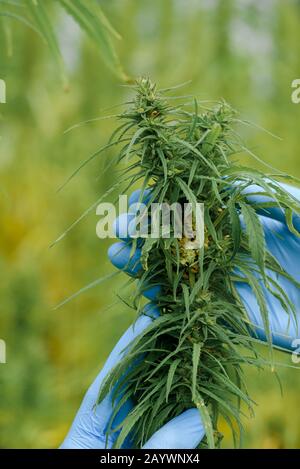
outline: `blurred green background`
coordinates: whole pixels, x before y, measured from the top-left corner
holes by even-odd
[[[1,229],[0,234],[1,301],[0,336],[7,343],[7,364],[0,364],[0,446],[14,448],[57,447],[64,437],[87,387],[102,365],[117,339],[134,318],[134,312],[116,300],[115,294],[124,280],[118,277],[84,294],[57,310],[52,309],[56,304],[91,281],[113,270],[105,255],[109,242],[98,240],[95,231],[97,219],[94,211],[51,250],[49,244],[118,178],[114,168],[103,177],[100,158],[88,166],[59,193],[55,191],[79,163],[105,143],[117,123],[114,119],[93,122],[64,135],[64,130],[76,123],[102,115],[101,110],[127,100],[130,92],[102,61],[98,48],[81,31],[71,18],[52,1],[50,6],[52,22],[58,37],[70,84],[68,93],[62,87],[57,67],[41,37],[23,24],[11,18],[0,17],[0,78],[5,79],[7,87],[7,104],[0,104],[0,171],[1,175],[0,204]],[[249,146],[277,167],[299,177],[300,106],[291,103],[291,81],[300,77],[300,1],[252,0],[112,0],[99,2],[109,19],[122,36],[116,47],[125,69],[134,78],[145,74],[164,87],[192,80],[181,93],[195,93],[199,99],[224,98],[240,110],[244,116],[283,138],[281,142],[258,130],[242,129]],[[256,418],[246,421],[245,447],[280,448],[300,448],[299,371],[278,367],[283,386],[283,397],[274,375],[269,371],[246,370],[250,391],[257,403]],[[233,446],[228,429],[221,424],[225,436],[224,447]],[[290,365],[290,356],[278,353],[277,360]]]

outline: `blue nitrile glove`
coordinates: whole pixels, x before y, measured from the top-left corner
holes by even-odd
[[[110,395],[93,410],[101,382],[106,374],[118,361],[122,355],[122,350],[152,321],[147,310],[147,316],[141,316],[134,325],[130,327],[120,340],[111,354],[102,370],[88,391],[73,423],[68,435],[61,447],[66,448],[105,448],[105,428],[112,412]],[[265,231],[266,241],[268,248],[287,272],[300,281],[300,273],[297,268],[300,260],[300,239],[290,233],[285,223],[284,215],[278,208],[270,209],[261,216]],[[198,411],[194,409],[190,409],[170,421],[151,437],[143,448],[168,448],[173,449],[197,447],[204,435],[204,431]],[[265,291],[266,300],[269,308],[270,316],[270,323],[274,344],[289,350],[293,348],[292,341],[298,336],[296,320],[290,320],[280,304],[269,292]],[[140,268],[139,260],[141,252],[138,247],[132,257],[129,237],[121,237],[121,241],[112,245],[108,254],[113,264],[129,274],[136,274]],[[251,322],[256,326],[257,335],[265,341],[266,336],[256,299],[247,284],[237,283],[237,289],[246,308]],[[300,312],[300,293],[298,289],[282,276],[280,284],[295,305],[297,311]],[[134,213],[128,213],[120,216],[116,221],[116,234],[120,233],[134,217]],[[159,286],[144,292],[145,297],[154,302],[159,290]],[[130,410],[131,404],[127,403],[118,415],[116,424],[121,421]],[[300,200],[300,190],[289,186],[285,186],[296,198]],[[133,204],[139,200],[140,192],[135,190],[128,203]],[[294,225],[299,231],[300,227],[300,217],[294,217]],[[156,317],[159,313],[153,304],[150,309]],[[257,188],[253,186],[248,193],[256,192]],[[259,199],[256,195],[249,195],[249,199]],[[108,446],[114,444],[111,437]]]
[[[111,394],[107,395],[101,403],[95,407],[101,383],[106,375],[118,362],[126,352],[126,348],[134,338],[138,336],[159,314],[158,310],[151,302],[145,311],[147,315],[141,315],[134,324],[123,335],[109,356],[103,368],[88,390],[79,409],[67,436],[61,446],[62,449],[104,449],[106,446],[106,436],[105,432],[112,412],[112,407]],[[193,448],[197,447],[204,435],[204,429],[200,420],[199,411],[196,409],[189,409],[171,420],[153,435],[144,446],[144,449],[153,449],[157,448],[166,449]],[[132,407],[132,403],[128,401],[121,409],[117,415],[113,427],[121,423]],[[118,435],[117,431],[109,436],[108,447],[111,448]],[[122,448],[130,448],[130,441],[126,441]]]
[[[123,335],[109,356],[103,368],[89,388],[78,411],[67,436],[62,444],[60,449],[104,449],[106,445],[106,428],[112,414],[112,399],[110,394],[99,404],[95,407],[101,383],[107,374],[118,362],[126,352],[126,348],[159,314],[158,308],[152,302],[145,306],[145,314],[140,316],[137,320]],[[144,445],[143,449],[181,449],[196,448],[204,437],[205,433],[198,410],[193,407],[171,420],[155,433]],[[130,239],[126,238],[126,243],[115,243],[109,250],[109,257],[114,265],[121,268],[125,266],[130,256]],[[138,248],[132,256],[129,263],[124,271],[130,274],[137,273],[140,268],[139,259],[142,251]],[[127,402],[121,409],[115,419],[113,427],[121,423],[132,407],[132,402]],[[153,288],[144,294],[149,299],[155,298],[160,288]],[[125,214],[116,220],[116,235],[119,231],[117,225],[122,219],[127,233],[127,215]],[[108,438],[108,447],[111,448],[119,433],[115,432]],[[138,194],[136,191],[128,202],[132,204],[138,201]],[[123,448],[130,448],[130,441],[125,441]]]
[[[300,278],[299,261],[300,263],[300,238],[290,232],[286,224],[284,211],[276,207],[261,210],[259,216],[263,223],[267,247],[285,271],[299,282]],[[274,345],[292,351],[296,346],[293,341],[300,336],[300,290],[286,278],[269,271],[267,272],[271,277],[276,279],[295,307],[297,314],[297,318],[291,317],[285,311],[278,300],[264,287],[264,293],[269,312],[271,332]],[[266,336],[261,315],[256,299],[251,290],[250,286],[244,283],[237,283],[236,286],[239,294],[246,308],[250,320],[255,326],[257,336],[262,340],[266,340]],[[254,185],[247,188],[246,192],[250,201],[259,203],[271,201],[269,198],[257,195],[251,195],[251,193],[257,192],[262,189]],[[300,189],[286,184],[280,184],[280,186],[290,193],[295,199],[300,200]],[[293,221],[294,226],[300,233],[300,216],[293,214]]]
[[[290,232],[285,222],[285,216],[282,210],[278,208],[261,210],[260,216],[264,229],[266,242],[268,249],[286,271],[300,283],[300,238]],[[290,350],[293,350],[293,340],[300,336],[300,330],[296,320],[286,313],[279,301],[263,286],[266,302],[269,310],[270,326],[274,345]],[[128,236],[110,247],[108,255],[115,266],[131,275],[135,275],[141,267],[139,260],[142,251],[138,247],[132,256],[130,240]],[[255,327],[256,334],[261,340],[266,340],[263,322],[256,298],[248,284],[244,282],[236,282],[236,288],[246,308],[250,321]],[[272,272],[268,271],[269,277],[276,278],[282,288],[289,297],[298,313],[298,319],[300,324],[300,290],[286,278]],[[134,216],[134,211],[130,212],[121,215],[115,222],[115,230],[118,237],[120,232],[126,233],[126,225],[130,225],[128,231],[130,237],[130,226]],[[251,194],[262,190],[254,185],[247,188],[248,200],[259,202],[270,201],[265,197]],[[143,293],[145,297],[154,302],[160,287],[155,287]],[[300,189],[289,186],[285,184],[280,184],[292,195],[300,201]],[[136,190],[129,199],[129,205],[136,203],[140,196],[140,191]],[[300,217],[294,214],[293,221],[294,226],[300,233]]]

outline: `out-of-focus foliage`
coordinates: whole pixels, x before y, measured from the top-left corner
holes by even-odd
[[[102,115],[101,110],[127,100],[129,93],[102,63],[97,48],[89,41],[69,15],[51,10],[50,14],[70,80],[69,93],[62,89],[57,68],[44,44],[34,32],[17,21],[8,29],[2,17],[0,44],[0,78],[5,79],[7,88],[7,104],[0,104],[1,231],[0,236],[1,296],[0,337],[7,343],[7,364],[0,364],[0,446],[5,447],[56,447],[63,438],[86,389],[101,366],[118,337],[134,318],[134,312],[115,299],[124,279],[118,277],[86,293],[56,311],[52,308],[64,298],[96,278],[113,271],[106,257],[108,242],[97,239],[95,231],[97,217],[94,211],[51,250],[48,245],[116,180],[118,173],[114,168],[103,176],[100,157],[89,165],[60,192],[55,191],[80,162],[102,145],[115,126],[115,119],[96,121],[65,134],[64,130],[73,124]],[[300,76],[300,6],[299,1],[253,0],[163,0],[112,0],[98,2],[123,38],[117,46],[120,59],[132,76],[148,75],[162,86],[174,85],[189,80],[193,81],[181,92],[197,94],[199,99],[224,98],[251,120],[282,137],[281,143],[264,132],[248,128],[242,129],[247,143],[268,162],[299,177],[299,128],[300,106],[291,103],[291,81]],[[251,392],[257,403],[256,419],[246,422],[245,447],[300,447],[299,382],[298,370],[278,368],[283,387],[282,398],[275,376],[268,370],[258,373],[245,369]],[[277,361],[291,364],[291,356],[277,353]],[[228,431],[222,423],[226,446],[231,446]],[[109,149],[106,158],[114,153]],[[115,109],[103,113],[116,113]]]
[[[65,10],[88,36],[93,40],[106,64],[117,76],[126,81],[129,80],[123,69],[113,44],[112,37],[121,39],[120,35],[113,27],[103,12],[100,3],[96,0],[56,0],[56,3],[51,0],[0,0],[0,17],[19,21],[35,31],[44,41],[48,46],[55,61],[63,82],[66,89],[68,88],[68,79],[65,72],[64,63],[57,37],[48,11],[58,4]],[[10,25],[2,22],[2,26],[9,41],[12,34]]]

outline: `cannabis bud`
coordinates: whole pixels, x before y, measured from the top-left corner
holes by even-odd
[[[298,235],[292,223],[292,213],[300,213],[300,205],[279,183],[275,176],[238,164],[236,155],[244,149],[234,129],[238,114],[226,103],[221,102],[211,109],[203,108],[199,102],[187,103],[166,99],[169,90],[159,91],[149,79],[142,78],[134,87],[136,95],[128,110],[118,116],[123,121],[113,135],[114,142],[124,142],[116,159],[127,163],[123,178],[130,186],[138,181],[142,183],[141,199],[146,188],[150,188],[149,205],[154,202],[204,204],[204,245],[187,245],[192,241],[174,236],[144,239],[142,247],[142,263],[133,304],[137,304],[145,289],[160,285],[161,289],[156,299],[161,315],[133,343],[128,353],[108,375],[99,392],[100,402],[110,388],[115,390],[114,412],[106,432],[111,433],[113,418],[127,399],[131,398],[136,404],[118,428],[120,432],[115,445],[120,448],[129,433],[136,446],[141,447],[145,441],[167,421],[192,407],[197,407],[205,428],[206,438],[200,445],[212,448],[219,445],[218,418],[220,414],[230,426],[234,435],[242,427],[239,403],[243,402],[252,410],[252,401],[245,388],[242,368],[244,364],[261,366],[261,360],[253,339],[254,330],[249,323],[245,309],[236,291],[236,282],[247,282],[256,297],[269,345],[271,361],[272,340],[264,288],[268,289],[280,302],[289,315],[295,315],[294,306],[287,298],[277,279],[280,274],[297,284],[268,251],[259,214],[271,207],[277,207],[285,213],[288,227]],[[266,204],[247,198],[247,187],[257,186],[260,196],[267,200]],[[116,400],[121,389],[122,397]]]

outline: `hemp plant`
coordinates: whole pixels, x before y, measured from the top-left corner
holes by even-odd
[[[262,214],[275,206],[284,212],[289,230],[298,235],[293,225],[293,213],[300,213],[300,204],[278,182],[283,173],[268,173],[239,164],[236,154],[245,149],[233,126],[239,121],[237,113],[224,101],[211,108],[200,107],[200,103],[172,105],[176,101],[165,98],[168,90],[160,91],[147,79],[141,79],[135,84],[136,97],[119,117],[122,122],[113,135],[114,140],[126,141],[117,156],[119,162],[125,162],[125,179],[134,182],[142,180],[141,201],[147,187],[147,203],[204,203],[205,240],[203,246],[190,250],[185,249],[185,240],[176,238],[147,238],[142,245],[141,267],[136,279],[135,305],[139,305],[139,301],[146,289],[160,286],[156,301],[161,314],[133,342],[119,363],[107,376],[99,392],[99,403],[109,390],[113,390],[114,410],[106,434],[120,430],[115,445],[120,448],[128,436],[138,448],[166,422],[191,407],[198,408],[207,436],[200,446],[212,448],[219,446],[222,437],[218,430],[218,420],[221,415],[231,428],[236,445],[242,432],[243,403],[253,412],[253,402],[247,391],[243,375],[243,365],[263,366],[266,362],[257,351],[258,338],[235,288],[236,282],[245,282],[250,285],[260,310],[272,362],[272,337],[264,288],[276,297],[289,315],[295,318],[296,314],[294,306],[277,280],[281,275],[300,286],[281,266],[266,246],[263,227],[258,213]],[[134,407],[118,427],[113,428],[113,419],[127,399],[133,399]],[[256,201],[247,196],[247,188],[255,185]],[[139,315],[143,310],[137,306]]]

